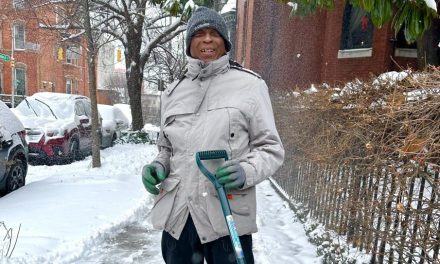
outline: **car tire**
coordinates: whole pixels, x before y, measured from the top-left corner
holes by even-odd
[[[9,167],[8,177],[6,181],[6,185],[5,192],[7,194],[11,192],[16,190],[25,185],[25,176],[26,170],[22,160],[18,159],[14,159],[10,168]]]
[[[78,140],[74,139],[72,140],[71,141],[69,147],[69,158],[70,162],[73,162],[81,159],[81,154],[79,150],[79,145]]]

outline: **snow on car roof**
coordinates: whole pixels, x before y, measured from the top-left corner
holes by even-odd
[[[12,134],[13,133],[24,130],[24,127],[17,117],[15,115],[8,107],[4,102],[0,101],[0,126],[3,127]]]
[[[39,98],[47,100],[55,101],[58,100],[73,100],[77,98],[81,98],[88,99],[88,97],[82,95],[70,94],[61,93],[47,92],[40,92],[33,94],[32,97]]]

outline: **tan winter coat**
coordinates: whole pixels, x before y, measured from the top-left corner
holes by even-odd
[[[163,165],[170,174],[162,183],[152,211],[152,223],[155,228],[163,229],[178,239],[190,213],[202,243],[206,243],[228,235],[228,231],[217,194],[211,182],[199,171],[195,159],[195,152],[209,150],[226,150],[230,159],[238,159],[246,173],[246,183],[242,189],[229,192],[229,201],[239,235],[250,234],[257,231],[256,220],[256,192],[255,185],[273,175],[283,162],[284,152],[275,124],[267,86],[259,76],[231,67],[229,63],[229,56],[226,55],[202,68],[203,62],[196,59],[189,59],[188,71],[185,78],[170,85],[162,95],[162,119],[160,138],[158,144],[160,152],[155,160]],[[213,173],[224,161],[202,161]]]

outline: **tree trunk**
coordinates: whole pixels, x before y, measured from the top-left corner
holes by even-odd
[[[99,116],[97,107],[96,84],[96,72],[95,61],[96,55],[94,41],[91,27],[89,9],[89,0],[84,0],[84,23],[87,39],[87,56],[88,60],[89,88],[91,102],[92,112],[92,167],[101,167],[100,152],[101,139],[100,138]]]
[[[143,127],[142,103],[141,101],[142,91],[142,82],[143,78],[142,71],[138,65],[134,66],[132,65],[130,73],[127,73],[127,84],[129,88],[128,90],[130,101],[132,117],[132,130],[141,130]]]
[[[142,38],[140,35],[135,33],[137,31],[142,31],[141,27],[137,29],[133,29],[131,34],[127,34],[127,38],[131,40],[127,43],[126,50],[126,72],[127,86],[131,109],[132,119],[132,130],[141,130],[143,127],[142,102],[141,101],[142,91],[143,71],[144,63],[140,62],[140,57],[139,55],[141,50]]]
[[[440,19],[433,19],[430,29],[426,31],[421,39],[417,41],[417,46],[418,66],[419,70],[424,70],[427,66],[432,65],[440,65],[440,53],[439,44],[440,38],[439,40],[440,28]]]

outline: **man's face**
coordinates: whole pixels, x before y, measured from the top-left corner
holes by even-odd
[[[194,58],[199,59],[205,62],[213,61],[217,59],[226,54],[225,44],[223,39],[219,33],[215,29],[209,28],[203,28],[196,31],[193,36],[191,40],[190,48],[191,56]]]

